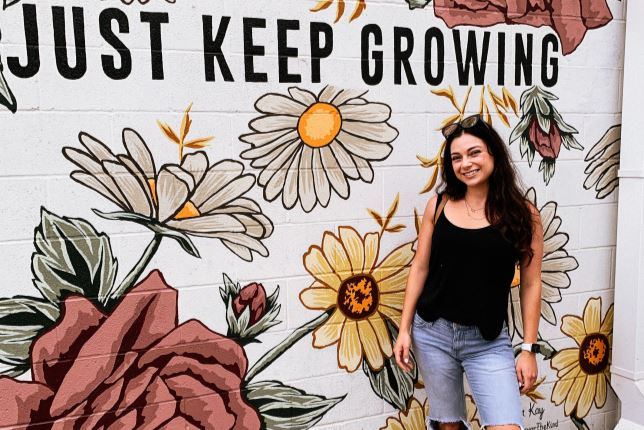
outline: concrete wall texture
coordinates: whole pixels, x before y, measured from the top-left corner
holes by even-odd
[[[526,429],[612,429],[618,421],[618,399],[611,385],[614,279],[626,2],[615,0],[409,0],[233,1],[158,0],[52,1],[5,0],[0,15],[0,122],[2,126],[0,256],[0,428],[421,429],[430,408],[417,372],[401,373],[391,357],[419,219],[440,178],[441,127],[477,112],[498,130],[508,143],[528,196],[541,212],[545,235],[538,385],[522,399]],[[514,279],[508,311],[509,330],[515,345],[522,343],[519,275]],[[467,394],[467,419],[475,430],[482,426],[473,397]]]

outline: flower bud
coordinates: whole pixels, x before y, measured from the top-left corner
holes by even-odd
[[[256,324],[266,312],[267,297],[264,287],[259,283],[250,283],[242,288],[238,295],[234,299],[232,304],[234,313],[237,318],[242,314],[248,306],[250,309],[250,317],[249,326]]]

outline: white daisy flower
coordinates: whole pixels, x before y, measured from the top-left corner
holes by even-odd
[[[281,193],[283,206],[288,209],[293,208],[299,199],[303,211],[310,212],[318,202],[324,207],[328,205],[332,190],[345,200],[350,194],[348,179],[360,179],[370,184],[373,179],[373,172],[370,162],[386,160],[392,150],[391,143],[398,137],[398,131],[387,122],[391,115],[391,108],[386,104],[370,102],[362,98],[364,91],[348,90],[327,86],[317,95],[296,87],[289,88],[289,95],[270,93],[259,98],[255,104],[255,109],[263,115],[252,120],[248,126],[253,132],[240,136],[240,140],[251,145],[251,148],[242,152],[241,157],[251,161],[251,166],[262,169],[257,182],[264,188],[264,198],[273,202]]]

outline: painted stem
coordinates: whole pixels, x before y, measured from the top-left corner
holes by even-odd
[[[155,234],[153,238],[146,248],[138,262],[135,265],[117,288],[112,290],[108,295],[106,306],[109,309],[114,302],[118,301],[119,298],[134,285],[141,275],[158,249],[163,237],[163,234]]]
[[[290,348],[302,338],[324,323],[331,315],[335,310],[335,308],[331,308],[316,318],[303,325],[298,328],[274,348],[262,356],[249,370],[245,378],[245,383],[249,382],[256,376],[276,360],[280,356]]]

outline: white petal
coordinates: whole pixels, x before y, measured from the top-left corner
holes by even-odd
[[[321,91],[318,97],[319,101],[321,102],[328,103],[332,103],[333,99],[342,91],[341,89],[334,86],[328,85]]]
[[[256,159],[265,156],[286,143],[291,142],[297,139],[298,135],[296,129],[285,133],[283,131],[277,132],[280,133],[279,137],[270,142],[243,151],[240,155],[243,159]]]
[[[317,100],[314,94],[309,91],[295,87],[288,88],[288,91],[292,98],[308,106],[314,104]]]
[[[288,169],[292,161],[292,159],[301,146],[301,140],[298,139],[279,150],[277,155],[271,154],[271,157],[274,157],[261,173],[258,179],[258,183],[262,186],[266,185],[270,178],[274,175],[276,171],[283,169]]]
[[[346,199],[349,195],[349,186],[344,174],[338,165],[336,160],[330,149],[327,147],[323,147],[319,149],[323,166],[326,174],[332,186],[341,197]]]
[[[340,143],[335,139],[329,146],[340,166],[344,172],[346,176],[352,179],[358,179],[360,176],[357,169],[351,156]]]
[[[260,132],[267,132],[281,130],[296,129],[300,117],[280,115],[269,115],[267,116],[259,117],[253,120],[249,123],[249,127],[255,131]]]
[[[117,155],[119,161],[128,169],[130,173],[136,177],[140,185],[146,196],[150,209],[150,213],[149,217],[153,215],[154,208],[153,199],[150,186],[148,180],[137,164],[129,157],[125,155]]]
[[[386,122],[391,117],[391,109],[388,105],[379,103],[368,103],[361,105],[356,105],[346,104],[338,108],[340,112],[343,120],[355,120],[365,122]]]
[[[297,131],[290,131],[278,130],[265,133],[250,133],[242,135],[239,138],[241,141],[255,146],[260,146],[265,145],[274,141],[290,133],[297,133]]]
[[[342,146],[355,155],[368,160],[384,160],[389,156],[393,148],[389,144],[370,141],[341,131],[336,138],[336,139]]]
[[[300,159],[302,152],[300,149],[294,156],[287,173],[282,195],[282,201],[285,208],[290,209],[294,206],[298,199],[298,175]]]
[[[269,168],[272,163],[274,167],[277,164],[282,165],[286,162],[284,160],[290,156],[301,144],[300,138],[296,138],[288,142],[275,147],[274,150],[267,154],[255,159],[251,162],[251,166],[255,168]],[[275,160],[279,158],[279,161]]]
[[[389,143],[395,140],[398,135],[398,131],[386,123],[369,123],[353,121],[344,121],[342,125],[342,130],[352,135],[361,137],[361,138],[383,143]]]
[[[317,202],[317,197],[315,193],[313,172],[312,169],[312,162],[313,152],[312,148],[304,144],[301,156],[299,170],[298,191],[302,207],[305,212],[310,212],[315,206]]]
[[[128,154],[132,159],[140,168],[148,180],[155,177],[155,167],[153,159],[148,147],[141,136],[135,131],[126,127],[123,131],[122,136],[123,143]]]
[[[209,165],[207,156],[202,150],[197,152],[188,154],[184,156],[181,164],[181,168],[188,172],[193,176],[195,183],[199,183],[203,178],[208,169]]]
[[[269,253],[265,246],[258,240],[247,235],[240,233],[216,233],[211,235],[207,235],[199,233],[196,234],[209,237],[218,238],[224,240],[249,248],[249,249],[258,253],[262,256],[266,257]]]
[[[199,184],[192,195],[191,200],[197,207],[201,206],[207,199],[227,184],[243,173],[244,167],[240,162],[228,160],[224,160],[210,167],[203,179]]]
[[[158,217],[161,222],[164,222],[173,216],[183,205],[186,201],[189,193],[189,185],[176,175],[175,176],[176,169],[169,169],[170,166],[164,166],[160,170],[156,184],[158,207]]]
[[[328,205],[330,198],[330,184],[323,167],[319,150],[313,150],[313,157],[312,166],[315,185],[315,192],[322,207],[326,207]]]
[[[369,162],[357,156],[352,155],[352,159],[353,159],[358,169],[360,176],[365,182],[370,183],[372,182],[374,177],[374,173],[372,168]]]
[[[246,247],[224,240],[221,240],[222,244],[223,244],[231,251],[239,257],[246,261],[252,261],[252,254],[250,249]]]
[[[255,108],[261,113],[270,114],[295,116],[299,116],[306,110],[307,106],[293,99],[283,95],[270,93],[260,97],[255,104]]]
[[[103,165],[105,169],[109,174],[123,195],[134,212],[146,216],[151,216],[151,209],[148,197],[143,189],[141,184],[138,179],[121,164],[109,161],[104,161]]]
[[[219,214],[214,215],[207,215],[178,220],[172,220],[168,222],[168,225],[174,228],[192,233],[211,232],[209,233],[220,232],[238,232],[240,233],[245,231],[244,225],[237,219],[231,215]]]
[[[248,174],[236,178],[215,193],[210,197],[201,205],[197,208],[203,213],[207,213],[215,209],[223,206],[246,193],[252,188],[255,183],[255,176]]]
[[[97,161],[103,161],[107,160],[112,161],[116,161],[116,157],[110,149],[104,144],[100,141],[94,137],[82,131],[79,136],[79,140],[81,143]]]
[[[124,203],[111,192],[104,183],[103,183],[94,176],[84,172],[76,171],[71,173],[70,177],[75,181],[99,193],[116,204],[124,210],[130,210],[129,206]],[[106,173],[102,175],[109,179]]]
[[[364,90],[352,89],[345,89],[333,99],[333,105],[340,106],[346,103],[349,103],[353,101],[358,99],[368,92]]]
[[[265,199],[269,201],[273,201],[283,190],[288,170],[287,166],[277,170],[276,172],[267,170],[261,173],[269,173],[274,172],[273,176],[269,179],[267,184],[265,184],[264,193]]]

